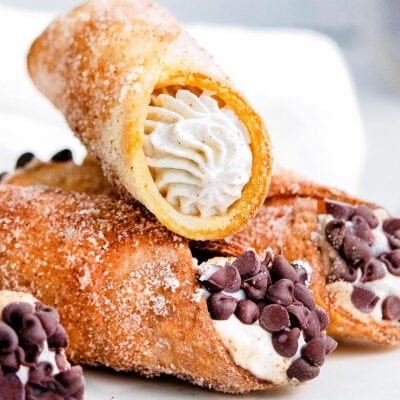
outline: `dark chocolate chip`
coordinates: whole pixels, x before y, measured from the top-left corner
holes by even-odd
[[[23,385],[17,376],[13,373],[5,373],[3,374],[0,370],[0,381],[1,399],[8,400],[25,400]]]
[[[272,343],[274,348],[277,353],[283,357],[288,357],[286,358],[292,357],[296,354],[298,347],[298,341],[300,334],[300,329],[294,328],[290,330],[285,330],[280,332],[276,332],[272,334]]]
[[[65,162],[70,161],[74,158],[70,149],[64,149],[56,153],[52,156],[51,161],[56,162]]]
[[[68,346],[68,337],[66,332],[62,325],[58,325],[55,331],[52,335],[47,338],[48,343],[48,347],[51,349],[57,349],[64,348]]]
[[[319,319],[317,313],[314,311],[310,311],[310,313],[308,314],[306,322],[307,326],[303,331],[303,334],[306,341],[307,342],[316,337],[320,335],[321,329]]]
[[[232,263],[237,269],[241,277],[246,277],[255,275],[259,273],[260,269],[260,264],[261,264],[259,256],[252,250],[249,250],[245,252]]]
[[[291,265],[295,268],[296,276],[296,283],[301,283],[299,284],[305,285],[306,283],[309,279],[309,275],[307,271],[301,264],[297,264],[296,262],[292,262]]]
[[[346,225],[344,221],[343,220],[333,219],[326,224],[325,231],[326,238],[333,247],[339,250],[343,243],[344,238],[346,229]]]
[[[24,167],[34,159],[34,154],[30,152],[25,152],[18,158],[16,164],[15,169],[23,168]]]
[[[295,283],[297,277],[296,272],[294,268],[282,255],[279,255],[274,258],[270,272],[271,274],[272,282],[275,282],[281,279],[288,279]]]
[[[258,320],[260,315],[260,311],[257,305],[257,304],[250,300],[246,299],[242,300],[239,300],[235,312],[236,315],[242,323],[247,324],[251,324]]]
[[[18,350],[8,354],[4,354],[0,355],[0,362],[1,368],[4,372],[15,373],[18,371],[21,364],[22,359],[21,361]]]
[[[24,363],[30,364],[35,363],[37,362],[37,358],[38,358],[43,349],[41,344],[37,343],[34,343],[25,342],[21,343],[21,345],[22,349],[23,348],[25,356],[24,357]]]
[[[83,388],[84,384],[82,369],[80,366],[75,366],[67,370],[63,371],[56,375],[55,374],[55,379],[58,384],[58,388],[61,394],[65,396],[73,396],[75,397],[77,393],[80,393],[82,388]]]
[[[330,322],[329,317],[326,311],[320,307],[319,306],[315,306],[315,312],[318,318],[320,326],[320,329],[321,331],[326,330],[329,325]]]
[[[359,215],[355,215],[352,219],[353,227],[352,225],[352,230],[354,234],[369,245],[371,246],[375,241],[375,238],[369,225],[365,219],[365,218]]]
[[[10,326],[5,323],[1,321],[0,322],[0,354],[9,354],[14,352],[18,346],[18,337],[16,333]]]
[[[21,328],[23,316],[26,314],[29,314],[33,312],[33,308],[31,304],[24,302],[15,302],[11,303],[4,308],[2,313],[2,317],[5,322],[17,331]]]
[[[281,279],[267,289],[266,298],[272,303],[273,303],[285,306],[289,306],[293,302],[294,286],[293,281],[286,279]]]
[[[367,263],[371,259],[372,253],[370,248],[367,243],[362,240],[358,237],[352,234],[347,230],[344,238],[343,245],[343,252],[346,259],[350,264],[355,265],[362,263],[363,264]]]
[[[291,321],[291,325],[299,327],[300,329],[304,329],[308,326],[307,319],[309,315],[310,312],[311,311],[302,305],[295,304],[291,304],[291,305],[287,307]]]
[[[384,299],[382,306],[383,319],[389,320],[396,321],[400,320],[400,300],[398,297],[394,296],[389,296]]]
[[[204,282],[204,287],[211,292],[218,292],[224,290],[227,292],[235,292],[239,290],[241,285],[241,279],[238,270],[233,266],[228,264],[221,268],[205,281]]]
[[[368,207],[364,205],[358,205],[354,210],[354,215],[357,215],[363,217],[371,228],[373,229],[377,227],[379,223],[378,218],[374,215],[372,210]]]
[[[400,247],[400,218],[387,218],[383,223],[383,230],[385,233],[391,246],[395,249],[399,249]]]
[[[5,172],[1,172],[0,175],[0,182],[4,180],[3,179],[8,175],[8,173],[4,171]]]
[[[322,336],[317,336],[304,345],[301,350],[301,355],[313,365],[322,366],[324,362],[325,358],[326,350],[326,339]]]
[[[235,310],[237,305],[237,301],[236,299],[221,292],[219,293],[215,293],[209,296],[207,300],[208,308],[210,314],[212,319],[219,320],[226,320],[233,314]]]
[[[387,268],[390,273],[396,276],[400,276],[400,249],[395,249],[397,250],[392,250],[391,252],[387,253],[381,255],[380,258],[385,264]]]
[[[326,344],[326,348],[325,355],[328,355],[333,352],[336,348],[338,344],[334,339],[329,336],[325,336]]]
[[[19,338],[21,343],[34,343],[41,344],[47,337],[46,332],[43,327],[39,319],[36,315],[32,314],[27,314],[23,316],[22,321],[21,327],[18,333]]]
[[[302,303],[312,311],[315,307],[315,303],[312,294],[308,288],[301,284],[295,283],[294,288],[294,298]]]
[[[370,290],[360,286],[354,286],[353,291],[351,295],[351,300],[355,307],[361,311],[365,313],[371,313],[379,299],[374,292]]]
[[[307,381],[312,379],[319,375],[319,367],[311,364],[306,360],[301,357],[292,362],[290,366],[287,371],[287,376],[291,379],[295,379],[301,382]]]
[[[58,312],[53,308],[49,307],[45,307],[36,313],[36,315],[39,319],[47,335],[50,336],[55,332],[60,320]]]
[[[369,262],[362,266],[362,275],[360,281],[364,283],[380,279],[384,277],[385,275],[385,270],[383,264],[382,266],[382,262],[374,258],[371,258]]]
[[[354,208],[350,205],[345,203],[333,200],[327,199],[325,199],[326,210],[328,214],[331,214],[334,218],[347,220],[348,219],[352,216]]]
[[[357,270],[351,266],[347,264],[345,260],[338,255],[332,263],[331,267],[327,276],[328,283],[337,281],[342,280],[348,282],[354,282],[357,277]]]
[[[242,287],[248,298],[252,300],[260,300],[264,298],[268,287],[271,283],[271,279],[268,270],[264,271],[246,280],[242,283]]]
[[[260,324],[263,328],[269,332],[277,332],[283,330],[288,327],[289,327],[290,323],[289,317],[288,313],[286,309],[280,305],[276,304],[272,304],[265,307],[262,312],[260,318]]]
[[[63,352],[59,350],[57,350],[55,356],[55,361],[57,366],[60,371],[64,370],[68,367],[68,363]]]

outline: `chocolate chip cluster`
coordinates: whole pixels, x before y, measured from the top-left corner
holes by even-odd
[[[379,221],[370,208],[364,205],[355,206],[332,200],[325,200],[326,210],[334,218],[325,225],[325,236],[332,247],[337,250],[337,256],[333,261],[327,279],[328,283],[340,280],[354,283],[351,299],[354,305],[364,313],[371,313],[379,299],[374,292],[363,285],[363,283],[374,281],[385,277],[387,271],[396,276],[400,276],[400,218],[389,218],[383,221],[382,228],[383,232],[386,237],[391,248],[390,252],[373,253],[372,249],[377,241],[373,231],[379,227]],[[384,319],[395,320],[400,320],[400,299],[395,296],[389,296],[382,302],[382,314]]]
[[[30,303],[22,302],[8,304],[3,310],[2,315],[3,321],[0,321],[0,399],[27,400],[38,400],[42,399],[51,400],[82,400],[84,392],[84,383],[82,375],[82,370],[78,365],[69,369],[62,350],[69,344],[66,333],[60,323],[57,311],[38,302],[33,307]],[[61,372],[54,374],[53,365],[47,361],[41,361],[40,357],[46,341],[49,350],[55,353],[55,363]],[[27,381],[24,385],[16,374],[23,367],[28,368]]]
[[[272,335],[272,343],[275,351],[283,357],[291,358],[298,352],[299,338],[302,333],[306,343],[301,349],[301,356],[294,360],[286,373],[290,379],[294,378],[300,381],[306,381],[317,376],[327,354],[333,351],[336,346],[336,342],[321,332],[327,328],[329,321],[326,312],[315,304],[311,293],[305,284],[308,277],[307,271],[299,264],[291,264],[282,256],[274,256],[270,252],[262,262],[254,251],[248,250],[231,263],[228,262],[203,282],[206,289],[211,293],[207,300],[208,308],[211,317],[216,320],[226,320],[234,314],[244,324],[252,324],[258,322],[260,326]],[[241,290],[245,293],[245,298],[240,300],[230,295]]]

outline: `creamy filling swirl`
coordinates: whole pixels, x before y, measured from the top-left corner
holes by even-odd
[[[188,90],[178,90],[175,97],[167,94],[161,94],[154,96],[148,111],[143,146],[149,168],[160,193],[176,210],[186,215],[205,217],[219,216],[227,213],[229,207],[241,197],[243,189],[251,177],[252,158],[247,130],[232,110],[226,107],[221,108],[211,94],[205,93],[197,96]]]

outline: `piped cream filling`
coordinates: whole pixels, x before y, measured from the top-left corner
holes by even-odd
[[[400,277],[394,275],[389,272],[385,264],[381,262],[385,272],[385,276],[383,278],[368,282],[360,282],[362,274],[360,269],[358,273],[356,280],[352,282],[339,281],[341,286],[343,286],[342,291],[347,293],[348,300],[344,304],[353,311],[358,310],[353,304],[350,298],[353,286],[359,284],[374,292],[380,298],[369,315],[378,321],[382,319],[382,303],[387,296],[396,296],[400,298]],[[377,227],[371,230],[375,238],[375,243],[371,246],[371,250],[374,257],[376,257],[391,250],[389,243],[382,227],[383,221],[390,217],[384,209],[378,209],[373,211],[374,215],[378,218],[379,223]],[[338,255],[337,250],[331,246],[326,237],[325,232],[326,224],[333,219],[332,215],[326,214],[319,215],[321,230],[321,246],[325,268],[325,273],[327,274],[332,263]],[[339,282],[335,282],[330,285],[337,285]],[[347,222],[347,226],[351,226],[351,222]]]
[[[155,183],[160,193],[176,210],[185,215],[208,217],[225,215],[231,205],[241,197],[243,189],[250,179],[252,163],[252,155],[249,145],[250,140],[247,130],[232,110],[226,107],[221,108],[211,94],[203,93],[198,96],[188,90],[177,90],[176,95],[162,94],[154,97],[148,111],[143,142],[143,149]]]
[[[305,343],[303,335],[301,334],[298,341],[298,349],[295,355],[289,358],[283,357],[276,352],[272,343],[272,334],[261,327],[257,321],[250,325],[244,324],[233,314],[228,320],[212,320],[215,328],[219,335],[225,347],[236,364],[251,373],[256,377],[260,379],[269,381],[277,385],[280,385],[291,381],[287,375],[287,371],[294,360],[300,357],[301,353],[301,349]],[[204,262],[199,266],[200,282],[205,281],[228,261],[232,262],[234,258],[217,257]],[[245,299],[244,291],[240,289],[237,292],[225,294],[240,299]],[[210,294],[203,286],[204,295],[207,299]]]

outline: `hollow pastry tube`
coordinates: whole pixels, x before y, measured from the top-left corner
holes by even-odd
[[[105,175],[121,194],[134,197],[147,207],[168,229],[188,238],[200,240],[221,238],[240,230],[259,209],[267,194],[271,171],[271,159],[269,138],[262,120],[207,53],[194,42],[167,11],[148,0],[100,0],[88,2],[53,22],[33,44],[28,55],[28,70],[35,84],[64,115],[72,130],[86,146],[90,154],[99,159]]]
[[[326,355],[336,346],[323,332],[328,323],[327,315],[315,305],[307,287],[309,269],[270,256],[261,259],[251,250],[236,258],[207,260],[199,266],[193,257],[187,241],[168,231],[141,205],[131,206],[106,196],[93,196],[40,187],[21,187],[0,184],[0,265],[0,281],[2,288],[32,291],[39,299],[57,308],[70,339],[69,356],[73,361],[93,365],[103,365],[119,370],[135,371],[148,376],[171,374],[201,386],[232,393],[245,392],[306,381],[317,375]],[[229,337],[232,323],[235,328],[235,337]],[[259,340],[266,346],[260,353],[258,346]]]
[[[65,358],[64,349],[68,344],[68,338],[66,332],[60,324],[58,312],[54,309],[44,305],[30,294],[26,293],[4,290],[0,290],[0,398],[6,400],[18,400],[42,398],[82,400],[84,393],[84,383],[81,367],[77,366],[72,367]]]
[[[282,171],[272,178],[271,191],[267,201],[258,214],[243,231],[224,240],[198,244],[202,249],[227,255],[239,254],[247,247],[252,246],[259,252],[265,251],[268,245],[291,261],[300,258],[307,261],[314,268],[311,286],[316,303],[328,311],[331,321],[328,332],[337,339],[347,341],[373,342],[384,345],[395,345],[400,343],[400,218],[394,218],[381,207],[349,195],[342,191],[313,183],[288,172]]]

